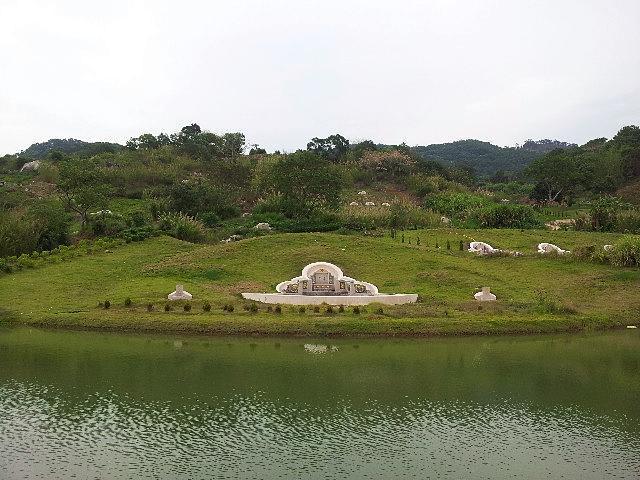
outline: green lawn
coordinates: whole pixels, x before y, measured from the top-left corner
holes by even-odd
[[[545,240],[571,250],[581,245],[612,243],[618,235],[575,232],[437,229],[405,232],[405,244],[399,238],[328,234],[275,234],[228,244],[194,245],[164,236],[119,247],[110,253],[102,252],[0,276],[0,320],[40,325],[85,328],[198,332],[217,334],[410,335],[545,332],[601,328],[637,323],[640,312],[640,270],[618,268],[558,257],[541,257],[534,253],[536,244]],[[323,260],[338,264],[347,275],[377,284],[383,293],[420,293],[419,304],[384,308],[383,314],[375,314],[372,306],[359,315],[350,312],[330,314],[284,306],[282,314],[269,313],[263,305],[257,313],[246,312],[240,291],[272,291],[278,282],[298,275],[307,263]],[[502,248],[520,250],[525,256],[481,258],[459,250],[459,241],[481,240]],[[165,298],[178,282],[194,295],[192,312],[186,313],[178,306],[171,312],[164,312]],[[490,286],[500,301],[491,304],[477,305],[472,296],[481,286]],[[109,299],[113,306],[108,311],[97,307],[97,303]],[[236,306],[233,314],[221,311],[224,303]],[[203,313],[202,302],[211,302],[212,312]],[[127,296],[135,302],[129,309],[123,305]],[[154,312],[147,312],[146,303],[154,303]],[[448,239],[452,250],[445,249]]]

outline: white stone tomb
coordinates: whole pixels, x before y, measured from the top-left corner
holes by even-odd
[[[301,275],[290,280],[279,283],[276,287],[277,293],[242,293],[243,298],[270,304],[313,305],[325,304],[338,306],[365,305],[372,303],[379,303],[389,305],[412,303],[417,302],[417,294],[386,294],[380,293],[375,285],[345,276],[340,268],[333,264],[326,262],[314,262],[304,268]]]

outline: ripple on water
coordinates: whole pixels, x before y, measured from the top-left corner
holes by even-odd
[[[505,402],[486,405],[472,403],[411,401],[392,406],[372,402],[356,406],[346,400],[324,405],[267,400],[260,393],[219,398],[185,398],[180,402],[144,402],[109,392],[72,402],[50,389],[32,383],[10,382],[0,385],[0,469],[11,478],[299,478],[508,478],[636,478],[640,468],[638,439],[620,429],[611,419],[589,417],[569,408],[540,411],[532,407]]]

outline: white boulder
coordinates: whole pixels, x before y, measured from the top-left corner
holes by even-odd
[[[442,216],[440,220],[442,221],[440,222],[447,225],[451,224],[451,220],[447,217],[446,216]]]
[[[20,172],[29,171],[36,171],[38,170],[40,165],[40,161],[39,160],[35,160],[26,163],[21,167]]]
[[[355,201],[353,201],[348,205],[353,206],[359,206],[359,203]]]
[[[500,252],[501,250],[493,248],[492,246],[484,242],[471,242],[468,251],[472,253],[475,253],[479,255],[487,255]]]
[[[603,249],[608,252],[613,250],[614,246],[610,244],[606,244],[608,245],[604,245]]]
[[[364,204],[367,206],[375,206],[375,203],[371,201],[368,201]]]
[[[256,224],[254,228],[257,230],[269,231],[271,228],[270,224],[265,222],[261,222],[261,223]]]
[[[390,207],[390,203],[386,202],[383,202],[381,205],[384,207]]]
[[[482,287],[481,291],[474,294],[474,298],[478,301],[495,301],[496,299],[496,295],[491,293],[490,291],[490,287]]]
[[[366,191],[362,190],[363,191],[359,191],[358,194],[359,195],[366,195],[367,193]]]
[[[563,249],[553,244],[545,242],[538,244],[538,253],[543,254],[547,254],[554,253],[560,255],[568,254],[572,252]]]
[[[183,285],[179,284],[178,284],[175,291],[169,294],[167,298],[172,301],[177,300],[190,300],[192,299],[192,295],[188,292],[185,291]]]

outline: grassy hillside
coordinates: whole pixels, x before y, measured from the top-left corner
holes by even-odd
[[[610,234],[501,230],[426,230],[405,232],[405,244],[398,239],[330,234],[276,234],[228,244],[196,245],[163,236],[114,249],[0,277],[0,320],[38,325],[117,329],[201,332],[216,334],[400,334],[413,335],[564,331],[614,326],[637,322],[640,311],[640,271],[553,257],[543,258],[532,253],[538,241],[551,241],[571,250],[579,245],[611,243],[617,236]],[[282,314],[271,313],[261,304],[257,313],[244,311],[240,291],[272,291],[278,282],[298,275],[303,266],[318,259],[339,264],[347,275],[376,283],[383,293],[420,293],[419,304],[384,308],[382,315],[372,305],[359,315],[348,309],[344,313],[326,314],[324,307],[318,314],[309,309],[302,314],[295,307],[284,307]],[[497,247],[521,250],[526,256],[483,258],[458,250],[460,240],[485,240]],[[184,312],[179,304],[170,312],[164,312],[165,298],[178,282],[194,295],[191,312]],[[472,298],[474,291],[488,284],[500,299],[497,303],[479,305]],[[113,306],[108,310],[97,307],[98,302],[109,299]],[[234,313],[222,312],[222,305],[234,304]],[[202,303],[211,301],[212,311],[203,312]],[[131,307],[123,306],[127,296],[134,300]],[[147,312],[147,303],[154,304],[153,312]],[[453,250],[445,249],[448,240]]]

